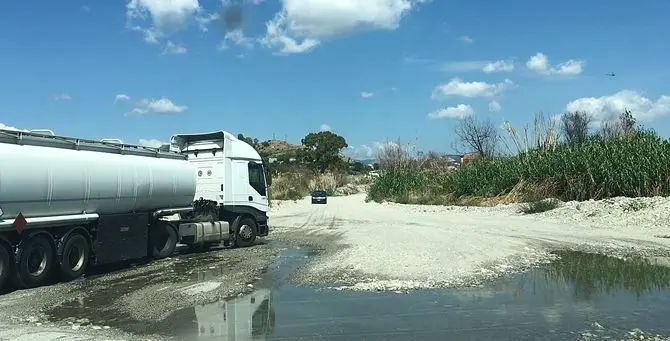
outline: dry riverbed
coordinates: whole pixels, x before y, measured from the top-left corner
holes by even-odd
[[[484,280],[515,272],[552,259],[548,251],[555,249],[570,249],[595,252],[621,257],[633,255],[651,257],[663,261],[670,253],[670,200],[663,198],[629,199],[620,198],[597,202],[567,203],[552,211],[529,215],[520,214],[518,205],[501,205],[494,207],[453,207],[365,203],[363,194],[346,197],[334,197],[324,206],[309,205],[308,201],[283,202],[274,209],[272,216],[273,233],[277,238],[295,240],[307,237],[319,241],[325,252],[301,269],[294,278],[299,283],[331,284],[340,281],[338,288],[364,290],[394,290],[459,286],[476,284]]]
[[[249,248],[180,255],[169,259],[93,276],[85,280],[10,293],[0,297],[0,340],[79,340],[95,338],[100,340],[141,339],[97,322],[96,315],[114,316],[125,323],[149,324],[163,319],[175,310],[251,291],[256,281],[281,250],[292,245],[305,245],[321,251],[293,275],[292,280],[298,284],[326,284],[341,290],[401,290],[426,288],[468,286],[552,260],[551,249],[571,249],[593,251],[621,257],[641,254],[666,264],[670,253],[670,200],[663,198],[639,199],[614,199],[600,202],[568,203],[553,211],[531,215],[518,214],[518,205],[502,205],[488,208],[452,207],[365,203],[363,194],[329,198],[328,205],[311,205],[308,200],[277,202],[270,212],[271,235],[264,243]],[[55,308],[62,320],[46,319]],[[68,315],[69,308],[79,313],[86,311],[85,317]]]

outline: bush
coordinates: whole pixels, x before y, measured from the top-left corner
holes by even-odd
[[[309,195],[309,187],[311,178],[308,172],[292,172],[288,173],[278,173],[273,179],[269,192],[271,200],[297,200]]]
[[[552,210],[560,206],[560,201],[556,199],[550,198],[526,203],[521,206],[521,212],[527,214],[541,213]]]
[[[418,166],[392,167],[385,169],[370,187],[368,198],[377,201],[389,200],[399,202],[406,202],[418,198],[425,201],[427,196],[445,201],[476,197],[514,196],[517,201],[538,201],[544,198],[556,198],[564,201],[598,199],[617,196],[636,197],[643,196],[670,195],[670,143],[651,131],[638,130],[629,134],[615,137],[589,136],[577,143],[551,143],[543,144],[513,156],[496,157],[480,159],[462,166],[458,171],[452,172],[443,169],[425,169]]]
[[[311,191],[318,189],[325,190],[329,196],[336,195],[336,189],[346,185],[350,182],[350,177],[345,174],[335,173],[314,174],[313,172],[305,170],[293,170],[295,171],[279,173],[273,178],[273,182],[270,186],[270,198],[274,200],[298,200],[310,195]]]
[[[442,202],[444,198],[445,190],[443,186],[447,181],[450,173],[440,170],[423,169],[416,167],[408,167],[404,168],[393,168],[383,171],[380,176],[374,179],[368,190],[368,194],[367,199],[379,202],[386,200],[403,203],[409,203],[436,204]]]

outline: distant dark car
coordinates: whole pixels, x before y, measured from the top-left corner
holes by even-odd
[[[325,191],[321,190],[316,190],[312,192],[311,197],[311,203],[314,204],[326,204],[327,202],[327,194]]]

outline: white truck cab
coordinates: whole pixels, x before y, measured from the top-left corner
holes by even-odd
[[[265,167],[259,154],[253,147],[229,133],[224,131],[210,133],[194,134],[182,134],[171,136],[171,148],[187,155],[189,162],[196,166],[197,172],[197,182],[196,197],[217,202],[217,204],[226,206],[233,205],[248,206],[263,212],[267,212],[268,206],[267,188]]]
[[[176,134],[171,137],[170,149],[186,155],[189,162],[193,165],[197,183],[195,199],[213,204],[217,207],[216,220],[228,221],[231,227],[235,226],[235,219],[241,216],[253,217],[257,230],[255,234],[259,236],[264,236],[268,235],[267,214],[269,206],[265,166],[260,155],[252,146],[223,130],[209,133],[187,134]]]

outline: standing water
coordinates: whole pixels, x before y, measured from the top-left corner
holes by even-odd
[[[110,320],[107,324],[136,333],[157,333],[183,340],[463,340],[633,340],[648,339],[653,334],[670,336],[670,268],[642,259],[621,259],[586,253],[562,251],[557,252],[558,260],[527,272],[489,283],[483,287],[402,292],[358,292],[329,290],[316,287],[290,285],[286,279],[308,257],[306,250],[295,249],[285,251],[252,294],[180,310],[155,326],[149,326],[130,323],[116,324]]]

